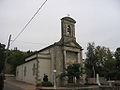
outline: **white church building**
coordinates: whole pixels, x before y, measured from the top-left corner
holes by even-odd
[[[42,82],[44,75],[44,74],[48,75],[48,79],[53,83],[56,82],[59,87],[63,81],[62,81],[58,78],[57,80],[55,77],[65,71],[66,66],[70,64],[77,63],[83,63],[82,54],[82,50],[83,50],[81,46],[76,42],[75,31],[75,25],[76,21],[70,17],[63,17],[61,20],[61,38],[59,42],[55,42],[55,43],[36,52],[27,57],[26,56],[25,62],[24,64],[17,66],[16,71],[16,79],[22,81],[29,83],[34,84],[38,81],[41,80]]]

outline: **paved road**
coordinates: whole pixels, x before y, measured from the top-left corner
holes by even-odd
[[[6,82],[5,81],[4,88],[3,90],[25,90],[21,88],[13,85]]]

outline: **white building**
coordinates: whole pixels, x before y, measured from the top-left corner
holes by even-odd
[[[76,42],[75,31],[75,25],[76,21],[73,19],[69,17],[65,17],[61,19],[61,38],[59,42],[55,42],[55,43],[36,52],[29,56],[25,59],[26,62],[24,64],[17,66],[16,71],[16,79],[19,80],[33,84],[34,84],[39,80],[41,80],[42,81],[44,74],[48,75],[49,81],[54,82],[54,77],[58,75],[63,72],[64,72],[65,67],[70,64],[77,63],[82,63],[82,50],[83,50],[81,46]],[[56,80],[56,81],[59,86],[64,82],[59,79]],[[57,72],[52,72],[55,71]]]

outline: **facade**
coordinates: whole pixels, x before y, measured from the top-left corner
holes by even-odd
[[[38,81],[43,79],[45,73],[48,77],[49,81],[54,82],[56,82],[59,87],[63,81],[59,80],[60,79],[55,79],[56,76],[62,73],[67,66],[67,65],[75,63],[82,63],[82,47],[76,42],[75,31],[75,25],[76,21],[73,19],[69,17],[65,17],[61,19],[61,38],[59,42],[55,42],[55,43],[36,52],[29,56],[25,59],[26,62],[24,64],[17,66],[16,71],[16,79],[19,80],[30,83],[34,84]]]

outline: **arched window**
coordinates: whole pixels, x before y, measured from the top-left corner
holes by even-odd
[[[71,35],[71,28],[69,24],[67,27],[67,35]]]

